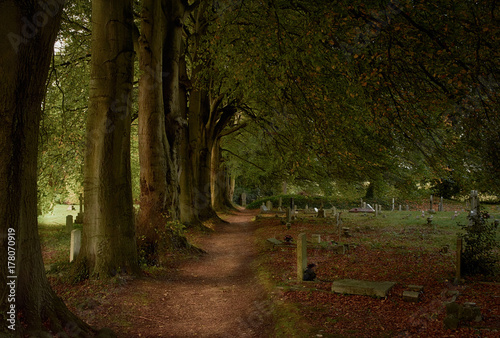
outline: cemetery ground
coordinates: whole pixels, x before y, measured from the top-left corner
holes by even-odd
[[[283,219],[272,213],[256,216],[256,212],[245,211],[222,216],[232,223],[216,225],[217,231],[212,234],[189,233],[191,240],[209,253],[200,257],[172,257],[164,268],[148,268],[144,277],[132,280],[118,277],[108,282],[85,281],[72,284],[65,275],[68,268],[69,235],[64,231],[64,216],[58,223],[45,217],[41,220],[42,249],[52,285],[72,311],[93,326],[112,328],[121,337],[193,336],[320,337],[472,337],[498,337],[500,333],[500,278],[483,276],[467,277],[455,284],[457,223],[466,224],[466,212],[455,206],[447,206],[444,211],[433,215],[432,225],[427,224],[427,217],[422,218],[421,211],[385,211],[380,215],[342,212],[342,226],[337,226],[335,218],[320,218],[299,214],[288,229]],[[369,281],[389,281],[397,283],[384,298],[331,293],[332,282],[341,279],[353,279]],[[458,330],[445,329],[446,303],[452,301],[458,304],[475,303],[481,310],[481,321],[460,321]],[[295,241],[300,233],[305,233],[308,241],[308,262],[316,264],[317,281],[297,282]],[[415,301],[406,301],[403,295],[410,285],[423,286]],[[284,239],[288,234],[294,240],[288,245],[273,245],[267,238]],[[496,206],[485,206],[494,220],[500,218],[500,209]],[[313,235],[320,235],[321,243],[313,244]],[[341,228],[349,228],[349,238],[343,235]],[[453,220],[454,210],[459,210],[458,217]],[[255,215],[258,220],[250,222]]]

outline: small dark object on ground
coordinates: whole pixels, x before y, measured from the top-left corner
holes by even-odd
[[[316,279],[316,273],[314,272],[314,268],[317,266],[313,263],[309,264],[308,264],[307,268],[304,272],[303,277],[303,281],[314,281],[315,277]]]

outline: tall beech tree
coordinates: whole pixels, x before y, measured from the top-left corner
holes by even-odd
[[[78,260],[82,268],[86,267],[91,276],[103,278],[120,273],[135,274],[139,272],[136,245],[134,217],[131,186],[130,157],[131,93],[132,89],[134,57],[133,34],[133,13],[131,0],[92,0],[92,56],[89,94],[90,98],[87,125],[87,139],[84,174],[85,205],[82,247]]]
[[[42,336],[44,330],[53,334],[66,333],[83,335],[92,333],[92,329],[71,313],[52,290],[46,277],[42,258],[37,226],[37,160],[39,129],[42,101],[45,94],[45,86],[54,44],[59,27],[64,1],[41,2],[37,1],[2,1],[0,5],[0,15],[2,22],[0,29],[0,72],[3,76],[0,86],[0,172],[0,221],[2,254],[0,260],[4,268],[0,276],[2,300],[1,311],[14,321],[8,324],[5,320],[0,331],[11,336]],[[7,314],[13,308],[14,316]]]

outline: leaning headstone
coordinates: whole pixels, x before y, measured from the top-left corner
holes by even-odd
[[[66,218],[66,231],[70,234],[73,229],[73,216],[71,215],[67,215]]]
[[[70,253],[70,262],[71,262],[76,259],[80,251],[81,245],[81,230],[77,229],[71,231]]]
[[[242,193],[241,196],[241,203],[242,207],[246,207],[246,193]]]
[[[298,235],[297,242],[297,279],[300,283],[303,279],[303,274],[307,267],[307,250],[306,233],[302,233]]]

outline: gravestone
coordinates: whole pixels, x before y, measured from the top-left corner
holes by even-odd
[[[342,280],[337,280],[332,283],[332,292],[345,294],[364,295],[378,297],[382,298],[387,297],[388,293],[396,284],[395,282],[377,282],[356,280],[348,279]]]
[[[271,211],[273,207],[272,202],[269,200],[268,199],[266,206],[269,211]]]
[[[246,193],[242,193],[241,196],[241,203],[242,207],[246,207]]]
[[[428,211],[428,212],[432,214],[433,213],[435,213],[435,210],[433,208],[433,195],[430,195],[430,207]]]
[[[290,208],[291,210],[295,210],[294,200],[293,196],[290,200]]]
[[[286,219],[287,221],[285,222],[290,223],[291,221],[291,210],[289,206],[286,210]]]
[[[399,211],[402,211],[402,206],[403,205],[399,204]]]
[[[279,210],[281,210],[282,206],[282,197],[279,197],[278,206]]]
[[[265,206],[264,202],[263,202],[260,208],[261,212],[269,211],[267,210],[269,209]]]
[[[379,211],[378,204],[375,204],[375,217],[379,217],[378,216]]]
[[[71,262],[76,259],[80,251],[81,245],[81,230],[77,229],[71,231],[70,253],[70,262]]]
[[[392,198],[392,207],[391,211],[394,211],[395,209],[395,200],[396,199]]]
[[[308,204],[306,204],[305,208],[305,212],[308,212],[309,210]]]
[[[462,238],[458,237],[457,239],[456,256],[456,274],[454,282],[455,285],[459,283],[461,278],[461,264],[462,258],[461,260],[462,248],[463,241],[462,243]]]
[[[443,211],[443,205],[444,207],[443,202],[443,196],[442,198],[441,196],[440,201],[438,208],[438,211],[441,212]]]
[[[73,216],[71,215],[67,215],[66,218],[66,231],[70,234],[73,229]]]
[[[479,204],[478,192],[476,190],[472,190],[470,196],[470,210],[473,211],[477,212],[477,211]]]
[[[363,203],[364,203],[362,197],[361,199],[360,202],[361,200],[360,207],[363,208],[365,207]]]
[[[406,207],[406,211],[409,211],[409,205],[407,203]]]
[[[297,281],[302,283],[304,271],[306,270],[307,266],[307,248],[306,233],[302,233],[298,235],[297,242]]]
[[[79,199],[80,204],[79,208],[79,212],[76,217],[74,223],[77,224],[83,224],[83,196],[84,195],[80,194]]]

